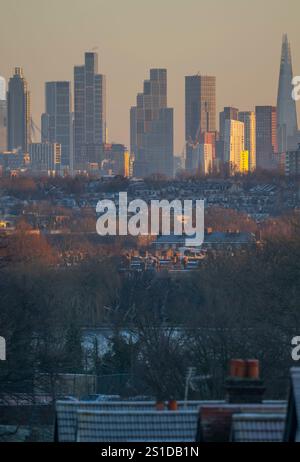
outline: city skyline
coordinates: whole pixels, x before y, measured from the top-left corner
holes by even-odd
[[[297,21],[300,11],[300,5],[295,1],[282,2],[268,1],[259,7],[256,0],[240,6],[235,0],[227,2],[226,7],[216,1],[209,2],[162,2],[156,22],[156,35],[150,38],[149,27],[153,24],[156,2],[152,6],[153,11],[133,0],[124,5],[113,2],[109,5],[99,1],[89,0],[83,4],[76,2],[64,2],[60,16],[56,0],[52,1],[51,8],[34,0],[30,0],[24,5],[16,1],[4,2],[2,9],[4,23],[0,33],[2,62],[0,72],[8,80],[15,66],[22,66],[31,89],[33,118],[37,124],[43,109],[43,88],[46,81],[72,80],[73,66],[82,62],[82,53],[98,45],[101,72],[107,76],[108,121],[109,141],[123,142],[129,147],[129,121],[128,110],[134,103],[136,94],[149,69],[162,67],[168,69],[169,81],[169,106],[174,108],[175,154],[181,153],[184,142],[184,76],[194,74],[215,75],[217,79],[217,113],[225,106],[236,106],[242,111],[254,110],[255,105],[276,105],[282,34],[287,31],[292,47],[294,74],[300,74],[300,55],[297,40]],[[245,25],[235,22],[236,15],[247,17],[247,23],[253,25],[253,34],[242,34]],[[201,28],[196,26],[200,14],[212,17],[214,26],[212,32],[208,24],[202,24]],[[38,12],[39,22],[34,24],[34,34],[26,33],[32,24],[32,11]],[[7,41],[8,29],[13,23],[16,34]],[[168,36],[157,47],[157,42],[164,34],[168,23]],[[65,16],[64,11],[72,7],[72,16]],[[172,17],[167,24],[168,12],[172,6]],[[147,15],[148,20],[141,25],[142,14]],[[55,36],[49,31],[55,23]],[[234,22],[235,26],[234,34],[229,28]],[[234,36],[239,36],[239,40],[233,41]]]

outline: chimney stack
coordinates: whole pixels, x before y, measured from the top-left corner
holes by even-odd
[[[240,359],[232,359],[230,362],[230,375],[226,380],[225,386],[226,390],[226,399],[229,403],[236,404],[242,403],[255,404],[261,403],[264,395],[265,389],[263,382],[260,378],[260,374],[259,361],[255,359],[244,360]]]

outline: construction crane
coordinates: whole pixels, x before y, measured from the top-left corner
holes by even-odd
[[[46,136],[37,125],[34,121],[32,117],[31,116],[30,123],[30,142],[31,144],[33,139],[36,140],[37,138],[37,131],[40,136],[41,140]]]

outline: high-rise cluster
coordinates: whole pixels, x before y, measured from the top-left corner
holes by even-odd
[[[143,177],[154,175],[172,177],[177,170],[185,168],[188,173],[204,175],[216,172],[223,172],[231,175],[253,172],[257,169],[274,170],[280,167],[290,151],[297,152],[300,139],[297,120],[296,105],[293,96],[291,46],[285,33],[282,40],[277,106],[267,105],[241,111],[235,106],[226,106],[219,114],[219,127],[217,124],[216,77],[198,74],[185,77],[185,166],[179,157],[174,156],[173,137],[173,109],[167,106],[167,69],[150,69],[150,77],[143,82],[143,91],[137,94],[136,103],[130,110],[130,153],[123,144],[109,144],[107,138],[106,107],[106,78],[98,69],[98,54],[93,52],[85,52],[84,64],[74,67],[74,89],[69,81],[54,81],[45,83],[45,109],[41,117],[41,129],[37,128],[30,115],[30,96],[27,82],[21,68],[16,68],[13,77],[9,80],[7,92],[5,79],[0,76],[0,152],[17,154],[22,163],[31,162],[32,169],[39,171],[44,166],[52,166],[57,173],[91,172],[98,175],[110,174]],[[41,142],[33,143],[37,130],[41,132]]]

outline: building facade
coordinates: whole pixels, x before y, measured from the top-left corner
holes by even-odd
[[[297,150],[291,151],[287,151],[287,152],[284,156],[284,171],[286,176],[295,176],[299,177],[300,175],[300,143]]]
[[[103,147],[102,157],[101,168],[102,173],[106,175],[118,175],[126,177],[130,177],[130,156],[128,150],[125,145],[119,144],[104,144]]]
[[[225,121],[228,120],[239,120],[238,116],[239,112],[239,109],[234,107],[224,107],[223,111],[219,113],[219,139],[224,142],[225,128]]]
[[[130,115],[131,151],[134,155],[135,159],[134,168],[134,174],[139,177],[145,177],[152,174],[161,174],[169,177],[173,176],[173,109],[167,107],[167,73],[166,69],[150,69],[150,80],[144,81],[143,93],[137,94],[137,103],[135,107],[131,108]]]
[[[249,171],[255,171],[256,167],[256,119],[254,111],[246,111],[244,112],[239,112],[238,117],[239,121],[244,123],[245,137],[245,148],[249,154]]]
[[[106,142],[106,83],[105,76],[98,73],[98,57],[97,53],[87,52],[85,55],[85,64],[81,66],[75,66],[74,71],[74,161],[76,170],[85,170],[87,167],[87,158],[85,148],[87,145],[102,144]]]
[[[242,122],[235,120],[225,119],[224,136],[224,159],[229,168],[230,174],[232,174],[240,172],[241,160],[241,155],[244,150],[244,125]]]
[[[187,143],[197,143],[202,132],[216,132],[216,77],[212,76],[206,76],[197,75],[193,76],[185,76],[185,138]]]
[[[15,75],[9,80],[7,98],[7,106],[8,138],[8,150],[12,151],[19,148],[24,154],[28,152],[28,146],[30,139],[30,96],[27,83],[25,79],[21,68],[15,68]]]
[[[198,145],[199,155],[199,170],[200,174],[205,175],[207,175],[212,172],[213,166],[213,153],[212,144],[200,144]]]
[[[298,128],[296,107],[296,103],[292,96],[293,88],[292,82],[293,76],[291,50],[290,43],[286,34],[284,34],[282,44],[278,90],[277,105],[277,129],[278,153],[284,153],[288,150],[295,149],[297,146],[297,136]]]
[[[45,85],[45,112],[42,116],[41,124],[42,138],[42,143],[57,143],[61,145],[61,164],[62,168],[66,168],[72,171],[73,169],[73,135],[72,124],[71,101],[71,91],[70,82],[65,82],[47,82]]]
[[[6,151],[7,149],[7,101],[5,100],[1,100],[0,98],[0,152]]]
[[[31,170],[36,173],[53,174],[59,173],[61,168],[61,145],[57,143],[33,143],[29,145],[29,150],[30,162]]]
[[[277,137],[277,109],[273,106],[256,106],[255,114],[256,112],[256,163],[258,168],[270,170],[276,168],[276,156],[278,152]]]
[[[0,76],[0,101],[6,100],[6,81],[4,77]]]
[[[250,163],[249,158],[250,158],[248,149],[241,152],[240,159],[239,172],[243,174],[245,174],[249,173],[250,169]]]

